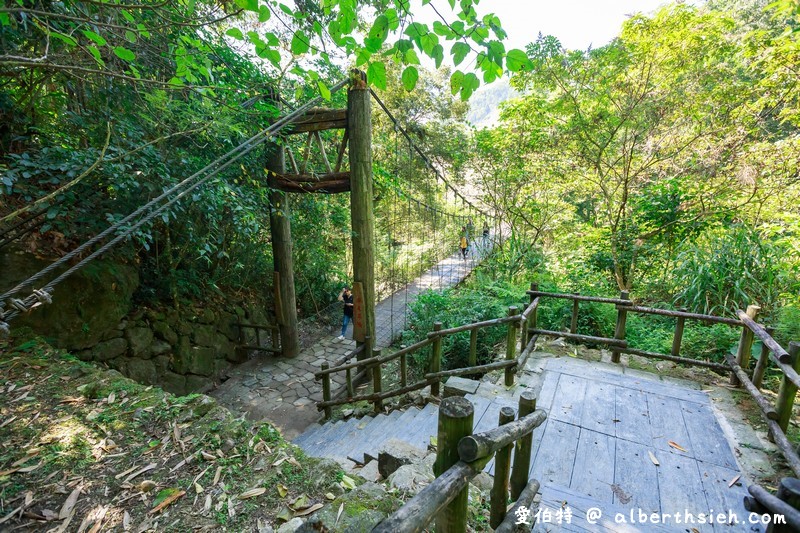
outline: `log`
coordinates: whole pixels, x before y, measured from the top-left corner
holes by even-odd
[[[718,323],[741,327],[744,324],[739,320],[728,318],[687,312],[638,306],[630,305],[624,306],[626,311],[644,314],[652,314],[679,318],[680,317],[702,321],[708,323]]]
[[[337,182],[350,179],[350,171],[345,171],[343,172],[329,172],[321,174],[279,174],[276,177],[279,182],[288,182],[298,184],[313,184]]]
[[[792,414],[793,405],[798,388],[795,384],[790,381],[785,374],[781,380],[776,403],[778,416],[776,421],[785,434],[787,430]],[[790,342],[789,349],[790,364],[795,371],[800,370],[800,343]]]
[[[565,299],[581,301],[613,304],[625,306],[630,306],[631,302],[629,300],[613,298],[608,298],[571,294],[542,292],[537,290],[530,290],[526,293],[533,296],[547,297],[550,298]]]
[[[280,191],[295,193],[308,193],[317,192],[331,194],[336,194],[351,191],[351,184],[349,180],[336,181],[316,183],[304,183],[300,184],[288,181],[277,181],[274,188]]]
[[[375,527],[371,533],[421,533],[432,520],[438,514],[458,495],[467,487],[469,482],[479,471],[468,464],[459,461],[425,488],[389,517]]]
[[[509,323],[507,332],[506,361],[515,361],[516,357],[516,332],[517,328],[515,323]],[[515,374],[510,365],[505,371],[504,382],[506,387],[514,386],[514,380]],[[508,317],[516,317],[519,311],[516,306],[510,306],[508,309]]]
[[[526,531],[530,531],[532,522],[528,522],[528,525],[517,525],[517,510],[524,506],[529,510],[532,508],[534,499],[539,490],[540,486],[539,481],[532,479],[525,487],[516,500],[516,502],[508,512],[502,523],[495,529],[495,533],[513,533]],[[532,515],[530,521],[535,519]]]
[[[361,401],[373,402],[377,399],[384,400],[391,397],[400,395],[417,390],[421,389],[433,383],[433,380],[423,380],[399,389],[395,389],[378,394],[372,394],[350,397],[334,400],[318,402],[317,409],[321,410],[328,407]],[[358,378],[366,375],[366,370],[355,377]]]
[[[528,324],[529,328],[537,328],[538,312],[538,304],[532,311],[530,315],[530,320],[528,320]],[[530,283],[530,291],[534,293],[538,291],[538,283]],[[529,293],[530,297],[534,299],[539,299],[533,294]]]
[[[513,440],[498,450],[495,455],[495,467],[493,485],[490,494],[490,527],[494,528],[498,527],[505,517],[508,497],[511,454],[513,446]],[[499,428],[515,420],[514,419],[515,413],[513,408],[505,406],[500,409],[499,418]]]
[[[731,354],[726,355],[726,359],[731,368],[745,388],[757,403],[767,418],[771,420],[778,420],[778,414],[776,410],[752,383],[747,375],[741,367],[736,362]]]
[[[597,344],[605,344],[624,348],[627,347],[627,341],[602,337],[598,337],[579,334],[574,334],[563,332],[550,330],[536,329],[529,329],[529,332],[539,335],[545,335],[557,337],[562,337],[583,342]]]
[[[425,375],[425,379],[439,379],[454,376],[458,376],[471,374],[484,373],[494,370],[509,368],[517,365],[517,360],[511,361],[504,360],[487,364],[444,371],[442,371],[435,373],[429,373]]]
[[[707,361],[681,357],[676,357],[669,355],[652,352],[627,347],[620,350],[621,352],[648,358],[661,359],[694,366],[699,366],[723,372],[730,371],[730,368],[724,364]]]
[[[401,387],[407,386],[407,357],[405,354],[401,354],[400,359],[400,381]]]
[[[547,416],[545,411],[537,410],[532,413],[513,422],[482,433],[466,437],[459,442],[459,454],[462,461],[471,462],[488,456],[504,446],[519,439],[526,434],[532,431],[544,422]]]
[[[441,352],[442,354],[441,336],[435,336],[433,339],[433,345],[431,353],[431,358],[429,366],[430,375],[436,375],[441,369]],[[439,397],[440,392],[440,386],[438,378],[431,388],[431,395]],[[433,325],[433,334],[441,330],[442,326],[442,322],[435,322]]]
[[[334,367],[326,368],[315,373],[315,379],[318,379],[325,375],[357,367],[366,367],[370,365],[380,363],[381,361],[381,357],[374,357],[373,357]],[[348,359],[352,358],[352,355],[347,355]]]
[[[382,399],[380,396],[382,393],[382,386],[381,365],[377,364],[372,367],[373,385],[373,393],[378,397],[373,401],[374,405],[374,410],[376,414],[382,413]],[[373,355],[379,358],[380,356],[380,349],[373,349]]]
[[[240,345],[237,347],[241,349],[254,350],[268,352],[279,354],[282,353],[280,348],[276,348],[266,347],[255,345]]]
[[[518,500],[528,482],[532,452],[532,442],[533,436],[531,431],[517,441],[513,467],[511,474],[510,485],[510,494],[512,500]],[[530,390],[526,390],[520,395],[518,409],[518,417],[523,418],[536,411],[536,396],[534,392]]]
[[[749,370],[750,364],[750,358],[754,335],[751,329],[744,327],[742,330],[739,343],[737,349],[736,361],[739,366],[745,370]],[[747,309],[746,315],[754,320],[757,315],[760,307],[755,305],[750,305]],[[731,373],[730,382],[733,386],[740,386],[739,380],[735,373]]]
[[[517,361],[516,371],[518,374],[524,371],[525,365],[531,353],[534,351],[536,343],[538,339],[538,335],[532,335],[525,349],[522,353],[518,356]]]
[[[793,478],[784,478],[781,482],[778,491],[778,495],[773,495],[758,485],[750,485],[747,490],[755,499],[769,514],[776,515],[782,515],[785,519],[786,523],[781,525],[775,524],[771,525],[767,531],[774,532],[795,532],[800,531],[800,510],[798,510],[800,495],[800,489],[798,480]],[[783,501],[785,497],[789,501]]]
[[[293,122],[292,127],[287,133],[292,134],[323,131],[331,129],[342,129],[347,127],[347,109],[325,109],[323,110],[311,110],[301,116]]]
[[[767,420],[769,435],[775,444],[781,451],[788,465],[796,476],[800,476],[800,460],[794,447],[788,439],[782,429],[778,424],[777,421]]]
[[[437,456],[433,466],[434,474],[438,477],[444,474],[459,461],[458,446],[460,440],[471,434],[473,429],[474,407],[470,401],[462,397],[454,396],[443,400],[439,408],[437,443]],[[466,532],[468,510],[468,487],[464,487],[460,491],[456,491],[450,503],[436,515],[436,531],[444,533]]]
[[[540,301],[540,297],[533,297],[532,295],[532,300],[530,304],[526,308],[521,315],[520,320],[527,320],[530,315],[535,312],[538,307]]]
[[[784,348],[779,345],[765,328],[756,322],[745,312],[741,310],[737,310],[737,314],[741,320],[743,324],[771,350],[780,363],[789,363],[790,358],[788,353]]]
[[[265,325],[247,324],[241,323],[237,323],[237,326],[241,328],[248,328],[264,330],[277,330],[280,328],[276,325],[269,324]]]
[[[512,317],[508,316],[506,317],[498,318],[460,326],[452,328],[444,329],[437,331],[432,331],[427,334],[428,338],[441,337],[441,336],[450,335],[466,331],[505,324],[512,322],[518,322],[520,317],[516,316]]]

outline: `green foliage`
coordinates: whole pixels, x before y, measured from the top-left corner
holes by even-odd
[[[411,306],[408,329],[403,334],[403,343],[417,342],[425,338],[427,333],[433,330],[434,322],[441,322],[444,329],[505,316],[509,305],[524,306],[524,289],[504,282],[496,282],[479,287],[446,290],[442,292],[429,291],[421,294]],[[459,334],[446,336],[442,342],[442,370],[468,366],[469,344],[470,332],[464,332]],[[506,338],[507,329],[504,325],[489,328],[483,328],[478,332],[477,359],[478,364],[491,363],[494,347]],[[421,375],[425,373],[429,360],[429,349],[413,355],[414,366]]]

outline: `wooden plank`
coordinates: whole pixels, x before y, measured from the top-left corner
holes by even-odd
[[[743,498],[748,495],[746,487],[750,483],[741,476],[735,485],[729,486],[730,482],[740,475],[738,471],[702,462],[698,462],[700,478],[704,488],[710,513],[715,514],[719,513],[728,514],[731,510],[741,520],[745,519],[750,514],[744,507]],[[750,529],[750,531],[762,531],[763,529]]]
[[[544,485],[541,490],[541,498],[540,507],[544,516],[546,508],[549,512],[550,522],[540,520],[533,528],[533,532],[542,533],[566,532],[595,533],[632,533],[642,531],[657,533],[676,533],[683,530],[656,524],[644,524],[616,523],[615,516],[619,514],[628,519],[629,513],[625,508],[611,504],[604,504],[570,489],[554,485]],[[560,525],[556,519],[558,510],[563,507],[571,510],[571,519],[568,524],[565,520]],[[601,510],[601,519],[590,522],[586,520],[586,512],[592,508]]]
[[[608,503],[613,503],[613,494],[611,487],[614,482],[615,462],[615,440],[613,436],[582,428],[580,433],[574,465],[572,469],[572,476],[569,487],[577,492],[594,498],[601,502]]]
[[[614,493],[613,503],[627,509],[641,509],[646,512],[660,512],[660,504],[657,468],[649,458],[648,451],[658,452],[652,448],[638,443],[617,439],[615,443],[615,460],[614,483],[611,487]]]
[[[572,476],[572,467],[575,461],[578,439],[580,432],[580,427],[555,420],[549,420],[543,436],[541,445],[531,468],[531,476],[543,483],[550,483],[564,486],[568,486]]]
[[[587,386],[588,383],[586,379],[566,374],[562,374],[549,412],[549,418],[576,425],[580,423],[584,406],[584,399]]]
[[[652,437],[652,446],[659,450],[671,451],[689,457],[694,457],[693,449],[683,417],[683,413],[680,401],[672,398],[655,395],[648,395],[648,405]],[[670,440],[679,445],[687,451],[685,453],[669,445]]]
[[[615,408],[615,387],[606,383],[593,381],[588,383],[584,400],[584,406],[580,422],[582,428],[602,433],[613,436],[615,435],[615,421],[616,417]]]
[[[738,469],[738,467],[726,437],[719,424],[710,406],[706,405],[699,405],[687,402],[681,402],[683,416],[695,458],[699,460],[732,469]]]
[[[696,460],[667,452],[657,451],[653,453],[661,464],[657,468],[659,493],[662,514],[671,514],[678,513],[682,516],[687,512],[696,514],[708,512],[708,507]],[[695,525],[700,531],[712,531],[713,528],[704,528],[697,524]]]
[[[615,437],[647,445],[652,443],[652,435],[649,417],[647,398],[646,394],[638,390],[622,387],[615,387],[615,394],[616,414],[615,419]]]

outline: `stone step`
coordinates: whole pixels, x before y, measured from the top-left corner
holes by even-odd
[[[345,422],[340,420],[339,421],[329,422],[325,423],[320,429],[316,431],[314,435],[304,441],[301,447],[308,454],[311,449],[318,446],[320,443],[324,442],[327,435]]]
[[[306,451],[307,454],[314,457],[328,457],[328,451],[330,443],[338,441],[342,435],[347,434],[356,423],[354,418],[344,422],[340,421],[335,423],[329,431],[319,435],[311,441],[310,445]]]
[[[390,427],[386,428],[386,434],[382,439],[381,445],[392,438],[399,438],[402,440],[409,432],[409,427],[413,427],[413,421],[421,411],[415,407],[411,407],[400,415],[400,416]],[[381,446],[373,446],[363,449],[363,458],[365,462],[376,461]]]
[[[346,443],[344,448],[347,448],[347,457],[358,463],[365,463],[365,453],[370,450],[376,450],[386,440],[386,436],[397,423],[398,419],[402,416],[403,412],[396,410],[386,415],[378,415],[365,430],[358,440],[348,447]]]
[[[431,435],[436,435],[437,431],[438,417],[438,406],[429,402],[414,420],[413,424],[416,428],[406,437],[400,437],[406,442],[423,450],[427,450]]]
[[[314,437],[318,432],[323,430],[326,426],[323,424],[314,424],[307,428],[303,433],[296,437],[292,443],[302,448],[303,445],[310,439]]]

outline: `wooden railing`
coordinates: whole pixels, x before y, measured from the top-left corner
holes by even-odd
[[[746,510],[761,515],[769,515],[770,523],[766,531],[770,533],[787,533],[800,531],[800,481],[796,478],[782,478],[776,495],[772,495],[759,485],[752,485],[748,487],[749,496],[744,497],[744,505]]]
[[[539,481],[528,479],[531,463],[532,431],[546,421],[546,412],[536,409],[536,399],[531,391],[524,391],[519,400],[519,417],[515,420],[514,408],[505,407],[500,410],[498,427],[480,434],[472,435],[474,407],[466,398],[456,396],[445,398],[440,405],[439,412],[436,461],[434,465],[435,480],[398,510],[374,528],[372,533],[414,533],[423,531],[430,522],[436,520],[436,531],[440,533],[464,533],[467,527],[468,486],[471,479],[481,472],[491,459],[495,459],[493,487],[490,492],[490,526],[498,532],[512,532],[516,521],[515,509],[522,506],[530,508],[539,488]],[[508,495],[517,503],[507,512]],[[511,451],[516,446],[512,468]]]
[[[536,336],[530,337],[527,325],[531,319],[535,322],[538,298],[531,297],[531,302],[521,315],[517,306],[508,307],[508,316],[442,330],[441,322],[435,322],[433,329],[423,340],[390,354],[384,355],[378,350],[371,349],[372,344],[369,338],[356,350],[348,354],[331,366],[326,363],[321,364],[321,370],[315,373],[315,379],[322,380],[323,398],[317,405],[318,410],[324,410],[326,419],[332,417],[332,406],[362,401],[373,402],[376,413],[381,411],[384,400],[430,386],[432,395],[440,396],[440,380],[453,376],[479,374],[501,369],[505,369],[505,382],[507,386],[513,385],[515,373],[523,368],[535,345]],[[477,366],[477,333],[480,329],[501,326],[507,327],[507,346],[504,360]],[[467,367],[441,371],[442,347],[442,338],[467,331],[470,331],[470,347]],[[408,385],[408,356],[430,347],[428,371],[421,380]],[[383,392],[383,369],[386,364],[399,359],[399,387]],[[372,376],[373,390],[371,394],[354,395],[354,385],[369,375]],[[337,372],[345,372],[345,387],[334,396],[331,389],[331,375]],[[520,330],[519,351],[517,356],[517,330]],[[369,353],[372,357],[364,358],[365,353]]]
[[[767,421],[770,437],[781,451],[790,467],[796,475],[800,476],[800,457],[785,435],[790,420],[796,393],[800,385],[800,344],[791,342],[788,351],[779,345],[770,334],[770,329],[756,322],[759,307],[751,304],[746,311],[737,310],[737,318],[733,318],[638,306],[632,303],[627,292],[623,291],[620,298],[606,298],[580,295],[540,292],[534,283],[528,293],[533,298],[552,298],[573,300],[570,332],[551,331],[537,328],[534,314],[529,333],[536,335],[551,335],[584,342],[608,345],[612,351],[612,361],[619,363],[621,353],[666,360],[688,365],[700,366],[723,372],[730,372],[732,385],[744,387],[756,402]],[[686,320],[696,320],[705,323],[718,323],[742,329],[735,356],[727,355],[725,364],[680,356],[682,337]],[[628,312],[674,317],[676,321],[670,354],[654,353],[629,347],[624,337]],[[579,302],[592,302],[616,305],[617,315],[614,339],[577,334]],[[782,374],[777,400],[773,406],[761,392],[763,377],[771,360]],[[760,339],[763,345],[757,362],[751,373],[751,355],[754,338]]]
[[[237,323],[239,334],[239,343],[236,348],[245,351],[259,351],[270,352],[276,354],[281,354],[279,326],[270,324],[262,325],[243,323]],[[262,331],[266,331],[270,332],[271,344],[269,347],[262,344]],[[246,334],[246,330],[253,330],[255,333],[255,344],[251,344],[251,341]]]

